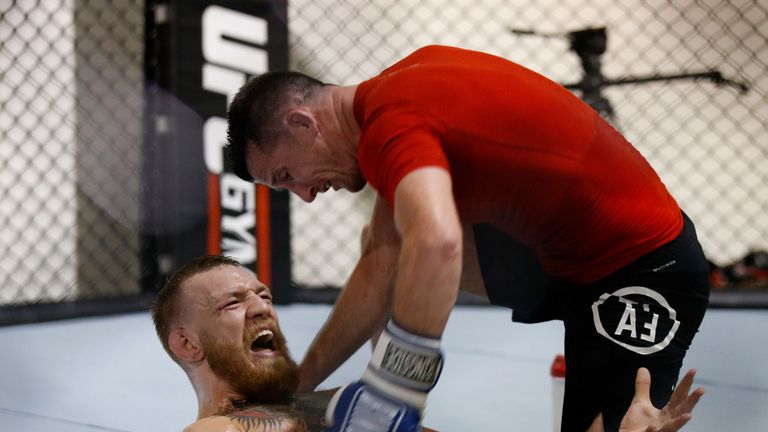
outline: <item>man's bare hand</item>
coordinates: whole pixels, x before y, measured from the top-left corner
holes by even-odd
[[[681,429],[692,417],[691,413],[704,393],[704,389],[698,388],[689,394],[696,371],[692,369],[687,372],[674,391],[668,404],[660,410],[656,409],[650,401],[650,391],[651,379],[649,371],[645,368],[639,368],[635,384],[635,394],[632,402],[620,426],[620,432],[675,432]]]
[[[674,391],[668,404],[660,410],[655,408],[650,401],[650,387],[651,379],[649,371],[645,368],[640,368],[637,373],[635,385],[635,394],[632,402],[620,425],[620,432],[675,432],[681,429],[692,417],[691,413],[704,393],[703,388],[698,388],[691,393],[690,391],[696,371],[692,369],[687,372]],[[598,414],[587,432],[604,432],[602,414]]]

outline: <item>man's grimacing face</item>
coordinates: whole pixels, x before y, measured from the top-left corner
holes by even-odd
[[[222,265],[191,277],[185,284],[185,295],[190,301],[195,323],[205,358],[213,372],[222,380],[252,403],[279,403],[285,401],[295,390],[298,384],[298,367],[289,353],[272,304],[270,290],[264,285],[248,270],[228,265]]]
[[[359,192],[365,185],[365,181],[360,172],[355,155],[332,153],[325,144],[322,135],[318,134],[297,139],[283,138],[269,153],[250,148],[246,153],[248,168],[256,183],[263,184],[273,189],[288,190],[307,202],[311,202],[320,194],[332,189],[336,190],[345,189],[351,192]]]

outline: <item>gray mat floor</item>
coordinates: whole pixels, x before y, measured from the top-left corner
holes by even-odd
[[[69,432],[100,431],[179,431],[195,419],[196,403],[192,389],[182,371],[165,354],[155,336],[148,313],[136,313],[102,318],[91,318],[0,328],[0,431],[46,431]],[[562,348],[562,325],[556,322],[533,325],[511,324],[509,311],[492,307],[458,307],[451,317],[443,341],[447,361],[440,382],[431,395],[424,424],[442,431],[552,431],[550,362]],[[768,310],[709,310],[684,366],[698,368],[697,383],[707,391],[686,431],[711,432],[733,431],[768,432]],[[277,309],[294,358],[299,359],[331,309],[323,305],[293,305]],[[367,345],[322,385],[327,388],[359,378],[368,358]]]

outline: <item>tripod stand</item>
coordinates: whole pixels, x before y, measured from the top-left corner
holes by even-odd
[[[515,35],[532,35],[544,37],[563,37],[568,39],[570,43],[570,50],[574,51],[580,59],[583,72],[581,82],[562,85],[569,89],[578,91],[582,99],[612,124],[616,124],[615,112],[609,100],[603,96],[602,91],[605,87],[616,85],[639,84],[656,81],[695,80],[704,80],[712,82],[718,86],[731,86],[736,88],[743,94],[747,92],[749,88],[745,83],[727,79],[717,70],[708,70],[700,72],[685,72],[677,74],[665,75],[655,74],[643,76],[632,76],[616,79],[606,78],[601,71],[602,57],[607,47],[607,29],[602,27],[577,30],[566,33],[545,33],[528,30],[508,29]]]

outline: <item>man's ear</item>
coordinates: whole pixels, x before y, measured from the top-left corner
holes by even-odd
[[[193,363],[201,361],[204,357],[204,353],[200,344],[196,337],[188,330],[183,328],[175,328],[169,335],[169,346],[172,352],[182,361],[186,363]]]
[[[317,126],[315,118],[306,110],[301,108],[296,108],[290,110],[286,115],[286,122],[289,130],[300,132],[312,132],[317,131]]]

